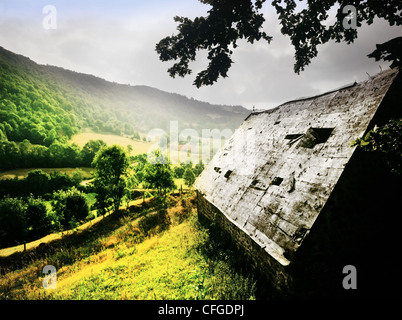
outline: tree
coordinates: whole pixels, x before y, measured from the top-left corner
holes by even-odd
[[[93,184],[94,188],[94,192],[96,193],[95,197],[96,201],[94,205],[94,208],[103,216],[105,215],[112,203],[111,204],[111,200],[109,197],[109,192],[107,188],[107,187],[102,179],[96,179]]]
[[[67,190],[72,187],[74,186],[78,187],[79,184],[77,178],[70,177],[67,173],[63,174],[58,171],[51,172],[49,184],[51,192],[61,190]],[[73,176],[75,176],[75,175],[77,171],[76,169]]]
[[[29,172],[25,180],[26,184],[26,189],[36,195],[41,195],[46,193],[49,192],[50,188],[50,176],[46,173],[43,171],[39,169],[37,169]]]
[[[51,221],[47,214],[47,208],[45,203],[41,198],[36,199],[31,196],[27,201],[26,218],[27,229],[28,235],[30,239],[37,238],[44,236],[50,232],[51,228]]]
[[[77,168],[73,173],[71,177],[71,179],[72,183],[76,186],[80,185],[81,183],[84,179],[84,173],[81,169]]]
[[[155,153],[156,160],[151,163],[147,163],[144,169],[144,177],[143,177],[146,182],[150,184],[151,188],[156,189],[159,197],[164,198],[168,189],[169,190],[176,188],[174,181],[174,174],[170,164],[167,160],[160,156],[158,149]]]
[[[145,167],[148,162],[148,160],[146,154],[140,154],[142,155],[137,155],[132,157],[131,159],[135,161],[134,169],[135,173],[135,176],[138,182],[139,183],[143,182],[144,170]]]
[[[380,153],[392,172],[398,175],[402,175],[402,118],[395,120],[391,120],[385,125],[370,131],[362,138],[352,142],[352,146],[359,146],[362,150],[367,151]]]
[[[183,166],[176,166],[174,169],[174,171],[176,178],[183,178],[183,176],[185,169]]]
[[[269,43],[273,38],[261,30],[265,20],[264,15],[260,12],[266,0],[198,0],[203,3],[212,6],[206,17],[197,17],[193,20],[185,17],[173,17],[178,24],[178,34],[163,38],[155,47],[161,61],[176,61],[172,67],[167,70],[171,77],[179,76],[183,77],[192,73],[188,63],[195,60],[197,51],[202,50],[207,50],[210,63],[206,69],[198,73],[193,84],[199,87],[206,85],[212,85],[220,76],[227,77],[227,73],[233,62],[231,58],[233,51],[238,46],[237,41],[243,39],[251,43],[262,39]],[[299,74],[318,54],[318,46],[332,40],[339,42],[353,43],[358,35],[358,29],[364,22],[371,25],[376,17],[385,19],[390,25],[402,25],[402,2],[398,0],[356,0],[351,2],[344,0],[273,0],[271,4],[276,11],[280,22],[282,34],[289,36],[292,44],[295,49],[295,60],[294,71]],[[356,9],[356,27],[344,27],[344,20],[350,20],[349,11],[344,12],[345,6],[352,4]],[[329,10],[338,6],[335,23],[328,25]]]
[[[89,213],[89,207],[85,195],[74,187],[69,190],[65,191],[61,190],[53,193],[53,198],[52,203],[53,209],[59,221],[64,228],[76,227],[76,224],[80,221],[85,220]]]
[[[131,154],[133,150],[133,149],[132,145],[127,145],[127,149],[128,155],[132,155]]]
[[[400,68],[402,65],[402,37],[398,37],[385,43],[376,45],[376,49],[372,53],[367,56],[373,58],[377,61],[382,60],[386,61],[390,61],[393,63],[389,66],[392,68]]]
[[[112,203],[115,211],[119,209],[126,185],[126,181],[125,178],[127,174],[127,170],[129,165],[127,155],[123,148],[114,144],[113,146],[102,148],[97,154],[93,162],[93,164],[96,170],[96,174],[94,184],[96,192],[100,192],[101,196],[96,200],[99,201],[98,205],[102,206],[110,202]]]
[[[64,217],[69,223],[71,227],[76,227],[71,222],[77,222],[85,220],[89,213],[89,207],[85,195],[74,187],[66,192],[67,198],[66,196],[65,202]]]
[[[54,163],[55,167],[62,167],[64,161],[65,153],[65,147],[62,142],[56,141],[50,145],[49,148],[49,152],[50,156],[52,159],[52,163]]]
[[[4,126],[1,122],[0,125],[0,141],[7,141],[7,135],[6,135]]]
[[[20,154],[19,149],[16,143],[12,141],[13,142],[5,141],[0,141],[0,170],[4,171],[7,170],[15,168],[19,163],[20,158]]]
[[[54,128],[52,129],[48,132],[46,137],[43,142],[46,146],[50,146],[55,140],[56,142],[57,137],[57,134],[55,129]]]
[[[192,169],[191,168],[187,168],[184,173],[183,177],[186,185],[189,187],[193,185],[196,179],[195,175]]]
[[[200,162],[196,164],[194,170],[195,168],[194,173],[197,177],[201,174],[205,167],[205,166],[201,159]]]
[[[80,151],[81,151],[78,145],[74,144],[68,144],[64,145],[64,152],[63,165],[69,167],[73,167],[78,164],[80,163]]]
[[[0,201],[0,241],[1,247],[5,247],[13,245],[20,243],[25,240],[26,235],[25,210],[25,205],[23,201],[19,199],[6,197]]]
[[[106,143],[102,140],[91,140],[86,143],[82,149],[81,154],[81,160],[83,165],[90,167],[98,151],[104,147],[106,147]]]

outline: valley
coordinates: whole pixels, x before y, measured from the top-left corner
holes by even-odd
[[[234,251],[222,245],[220,236],[198,221],[193,183],[214,154],[226,141],[237,127],[250,112],[242,107],[214,105],[146,86],[131,86],[108,82],[97,77],[46,65],[39,65],[27,58],[0,47],[0,299],[63,299],[256,299],[256,284],[252,275],[237,269],[239,258]],[[49,264],[57,271],[57,290],[46,290],[42,268]]]

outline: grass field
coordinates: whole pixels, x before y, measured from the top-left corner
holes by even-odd
[[[111,134],[105,134],[88,132],[84,132],[73,136],[70,142],[76,144],[82,148],[88,141],[93,140],[103,140],[107,145],[111,145],[115,144],[120,145],[123,147],[127,147],[128,145],[132,145],[132,151],[131,155],[135,155],[140,154],[147,153],[150,148],[153,144],[153,143],[136,140],[133,140],[129,138]]]
[[[152,206],[137,206],[128,212],[110,215],[92,227],[65,237],[46,247],[17,254],[0,261],[2,268],[0,278],[0,299],[77,299],[82,300],[105,299],[147,299],[233,299],[240,300],[256,298],[256,283],[252,278],[233,266],[239,256],[213,240],[208,229],[199,223],[194,206],[194,197],[189,198],[176,196],[169,201],[172,205],[164,215],[156,212]],[[45,290],[42,283],[44,276],[41,271],[45,265],[54,265],[57,270],[57,289]]]
[[[223,146],[224,140],[218,139],[203,139],[199,140],[199,144],[195,143],[192,147],[191,144],[181,146],[168,148],[167,153],[172,164],[176,164],[183,162],[191,161],[196,165],[201,159],[206,165],[219,148]],[[147,153],[157,148],[157,143],[153,142],[146,142],[137,140],[133,140],[129,138],[112,134],[107,134],[88,132],[84,132],[73,136],[70,142],[76,144],[82,148],[89,140],[103,140],[106,144],[111,145],[116,144],[126,148],[129,144],[132,148],[131,155],[135,155]]]

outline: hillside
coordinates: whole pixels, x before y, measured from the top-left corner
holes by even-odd
[[[257,295],[256,279],[245,270],[239,271],[243,262],[236,252],[227,248],[204,226],[197,221],[193,195],[180,196],[171,196],[170,201],[171,205],[163,219],[155,210],[153,202],[147,202],[110,215],[91,227],[22,253],[16,253],[8,257],[0,257],[0,299],[76,299],[80,300],[105,299],[131,299],[136,300],[175,299],[255,299]],[[41,272],[45,265],[53,265],[57,271],[57,290],[44,290],[43,283],[44,276]]]
[[[140,132],[146,134],[150,129],[159,128],[169,132],[169,121],[178,121],[180,129],[191,128],[198,130],[205,129],[227,129],[235,130],[250,112],[241,106],[228,106],[214,105],[188,98],[179,94],[169,93],[148,86],[132,86],[113,83],[94,76],[80,73],[49,65],[40,65],[26,57],[18,55],[0,47],[0,104],[2,113],[0,115],[0,138],[7,136],[9,140],[20,141],[24,138],[28,138],[31,142],[43,144],[45,139],[51,140],[50,131],[54,129],[53,135],[70,136],[84,128],[90,128],[97,132],[107,132],[130,135]],[[13,135],[12,130],[16,126],[23,126],[28,128],[28,135]],[[28,117],[34,121],[35,125],[25,123]],[[49,116],[49,121],[44,121],[43,117]],[[36,118],[36,114],[41,116]]]
[[[190,195],[170,195],[166,210],[160,210],[160,202],[144,201],[127,209],[137,192],[143,200],[152,194],[152,190],[133,190],[137,187],[146,188],[155,187],[146,179],[148,162],[147,157],[129,158],[126,153],[136,154],[147,151],[149,143],[144,139],[149,130],[159,128],[169,133],[170,121],[178,121],[180,130],[188,128],[200,131],[204,129],[235,130],[250,112],[241,107],[213,105],[145,86],[131,86],[108,82],[95,76],[82,74],[56,67],[40,65],[23,56],[15,54],[0,47],[0,170],[6,178],[1,179],[0,224],[0,248],[26,243],[24,252],[14,252],[12,247],[0,261],[0,299],[252,299],[256,296],[255,278],[240,270],[241,262],[238,255],[210,237],[209,230],[198,223],[195,205],[195,197],[189,184]],[[120,174],[118,184],[125,193],[117,195],[126,205],[108,216],[100,218],[111,206],[111,197],[116,195],[104,186],[100,190],[96,184],[81,184],[85,173],[78,171],[71,175],[73,168],[83,167],[87,178],[92,178],[90,167],[99,150],[107,150],[104,146],[112,143],[122,145],[123,149],[115,146],[123,160],[131,161],[136,168]],[[181,181],[176,187],[183,185],[185,172],[198,173],[204,167],[190,163],[174,171],[169,163],[164,171],[170,180]],[[42,269],[47,264],[57,268],[57,291],[44,290]],[[106,195],[108,199],[99,200],[98,195]],[[156,177],[159,171],[149,172]],[[168,187],[174,189],[174,183]]]

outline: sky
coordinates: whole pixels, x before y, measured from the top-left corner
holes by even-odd
[[[232,57],[234,63],[229,71],[229,78],[221,79],[214,85],[198,89],[192,84],[196,73],[206,67],[208,63],[205,52],[200,52],[192,66],[193,74],[184,78],[172,79],[166,71],[174,62],[160,62],[154,46],[163,38],[175,34],[177,25],[172,18],[177,15],[192,18],[206,14],[210,7],[201,3],[197,0],[84,0],[0,0],[0,45],[6,49],[25,56],[38,63],[58,66],[63,68],[93,75],[118,83],[134,85],[148,85],[165,91],[177,93],[214,104],[241,105],[246,108],[269,109],[291,100],[323,93],[357,81],[367,80],[368,74],[373,75],[388,67],[389,63],[378,62],[366,56],[375,49],[375,43],[382,43],[398,36],[402,36],[402,27],[390,27],[385,21],[377,19],[372,26],[363,25],[359,30],[359,36],[352,45],[340,44],[332,42],[318,47],[319,55],[299,76],[293,72],[294,50],[288,38],[280,33],[280,27],[275,13],[270,5],[270,1],[266,2],[263,9],[265,17],[264,31],[273,37],[271,44],[262,41],[252,44],[240,42]],[[43,27],[48,21],[50,11],[42,12],[48,4],[57,10],[55,30]]]

